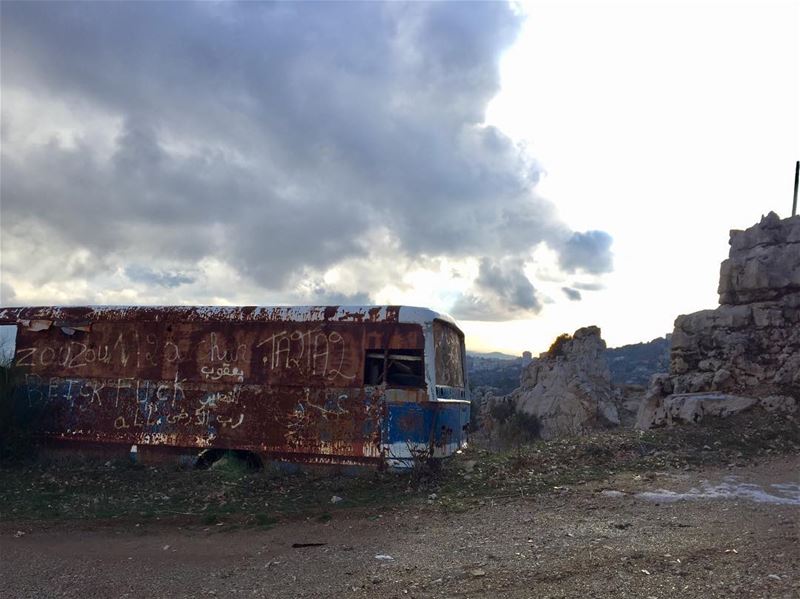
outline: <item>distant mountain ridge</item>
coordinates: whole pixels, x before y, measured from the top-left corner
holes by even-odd
[[[671,334],[646,342],[631,344],[615,348],[606,348],[605,353],[611,375],[612,385],[648,385],[652,374],[669,371],[669,355],[671,343]],[[524,361],[521,356],[513,356],[499,352],[484,353],[467,351],[467,367],[470,385],[473,389],[477,387],[494,387],[502,394],[508,394],[519,386]]]
[[[664,337],[660,337],[647,342],[632,344],[606,350],[606,357],[611,374],[613,385],[636,385],[647,386],[653,374],[669,371],[669,359],[672,335],[668,334]]]
[[[477,358],[495,359],[502,360],[512,360],[519,359],[519,356],[517,356],[495,351],[486,353],[469,350],[465,351],[468,356],[470,356]]]

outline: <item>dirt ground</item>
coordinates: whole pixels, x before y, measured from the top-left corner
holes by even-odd
[[[800,585],[800,460],[782,455],[734,467],[711,467],[646,474],[625,473],[529,497],[493,497],[459,513],[442,509],[435,494],[421,505],[341,510],[326,522],[316,518],[280,522],[270,529],[233,528],[223,521],[212,525],[148,522],[3,522],[0,526],[1,597],[147,597],[244,596],[253,597],[642,597],[799,597]],[[689,492],[689,498],[671,494]]]

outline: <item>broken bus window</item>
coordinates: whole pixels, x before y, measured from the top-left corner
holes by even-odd
[[[422,350],[367,350],[365,364],[365,377],[364,384],[369,385],[377,385],[381,384],[420,387],[424,386],[424,363]]]

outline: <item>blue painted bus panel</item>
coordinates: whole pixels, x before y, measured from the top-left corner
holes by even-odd
[[[387,403],[386,415],[382,424],[382,438],[388,460],[396,462],[390,464],[396,467],[404,467],[404,461],[432,457],[443,457],[451,454],[466,445],[470,416],[470,405],[468,401],[459,401],[451,400],[419,403]]]

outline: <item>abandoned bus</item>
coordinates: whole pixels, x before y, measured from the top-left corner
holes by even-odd
[[[463,334],[450,317],[422,308],[401,306],[229,307],[62,307],[0,308],[0,325],[15,327],[14,365],[22,375],[14,396],[19,405],[37,414],[37,428],[47,440],[97,445],[127,453],[132,445],[151,456],[162,452],[193,453],[234,450],[269,460],[401,468],[413,466],[418,459],[451,455],[465,444],[470,414]]]

